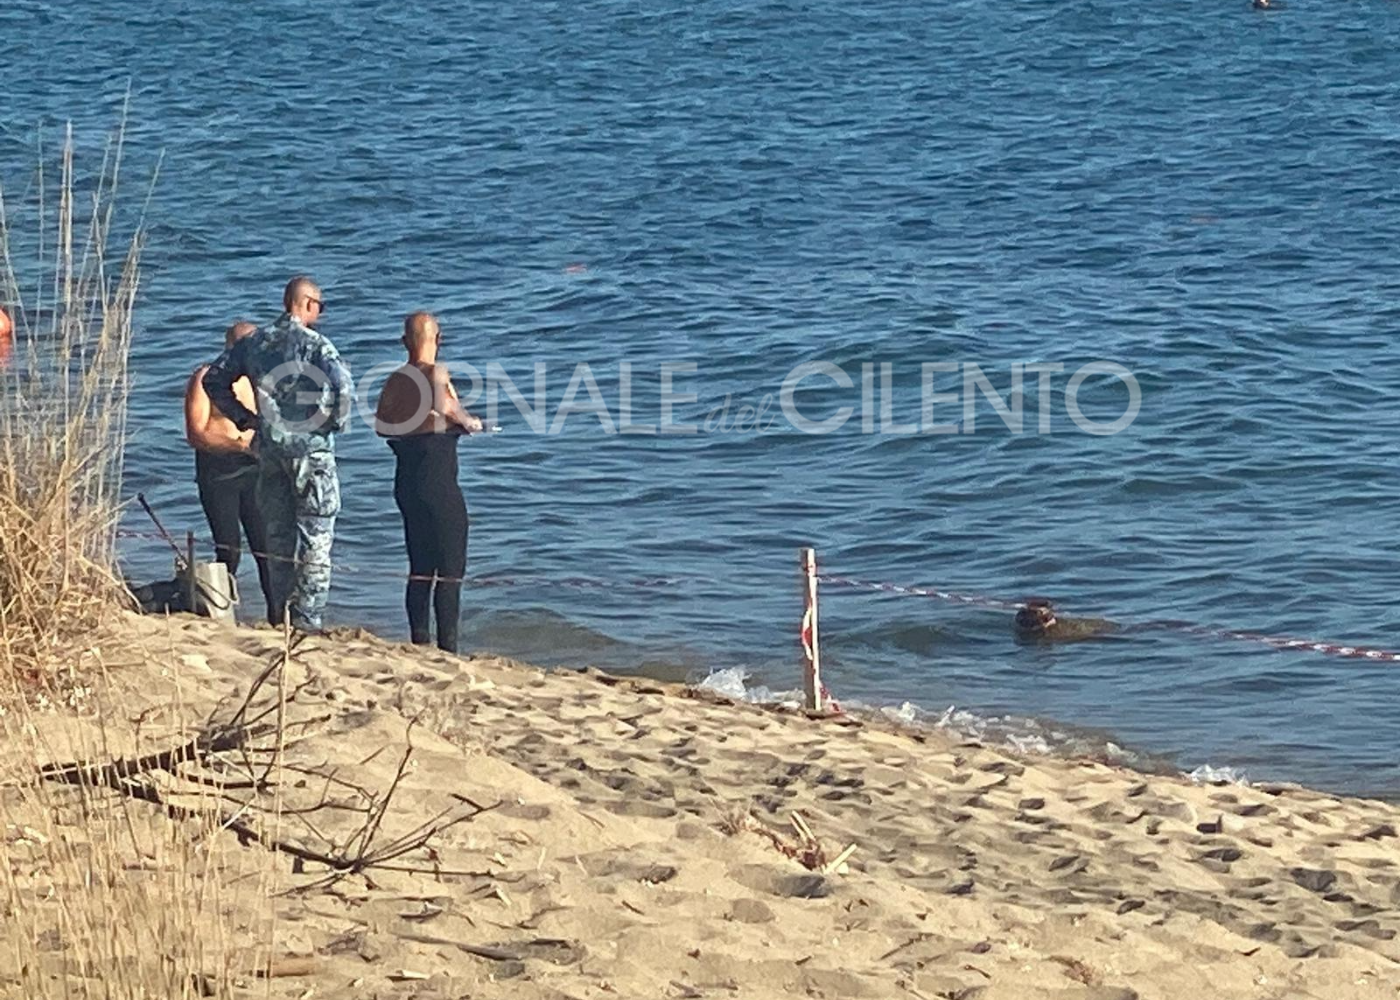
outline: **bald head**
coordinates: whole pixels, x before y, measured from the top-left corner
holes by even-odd
[[[406,347],[415,354],[429,347],[435,347],[438,341],[440,330],[438,322],[431,313],[419,311],[411,314],[405,318],[403,339]]]
[[[245,320],[240,320],[231,325],[226,332],[226,347],[232,347],[234,343],[253,333],[257,330],[257,325]]]
[[[320,287],[307,276],[299,275],[289,281],[284,291],[283,304],[286,311],[305,325],[311,325],[319,319],[324,310],[324,304]]]

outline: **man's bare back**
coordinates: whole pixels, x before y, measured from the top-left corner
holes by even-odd
[[[376,410],[377,432],[383,436],[408,436],[427,433],[459,433],[469,429],[453,417],[461,410],[446,370],[442,365],[409,362],[390,375],[381,393]]]
[[[406,318],[403,342],[411,359],[389,376],[382,390],[376,409],[376,430],[383,437],[402,437],[431,433],[473,433],[482,430],[481,420],[465,412],[461,406],[446,367],[435,361],[441,337],[437,319],[428,313],[415,313]]]
[[[249,452],[254,431],[240,432],[232,422],[214,406],[202,387],[202,378],[210,366],[206,364],[199,367],[192,375],[187,385],[184,404],[187,441],[197,450],[216,453]],[[255,396],[251,385],[245,377],[234,383],[234,392],[239,401],[251,410],[256,410]],[[252,323],[237,323],[226,334],[226,344],[246,335],[256,329]]]

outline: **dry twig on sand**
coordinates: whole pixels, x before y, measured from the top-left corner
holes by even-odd
[[[327,887],[350,875],[358,874],[364,876],[373,869],[415,872],[431,874],[438,872],[436,868],[390,865],[395,860],[427,846],[432,838],[448,828],[473,820],[477,816],[500,805],[483,806],[461,795],[453,796],[469,807],[470,812],[461,812],[456,805],[443,810],[408,833],[380,846],[374,845],[384,818],[407,769],[413,753],[411,734],[416,720],[410,720],[405,738],[407,744],[392,781],[382,798],[370,803],[366,821],[347,841],[343,849],[329,853],[301,851],[301,860],[318,862],[330,869],[324,876],[293,891],[304,892]]]
[[[789,820],[799,838],[794,842],[754,817],[751,812],[746,810],[741,813],[727,815],[720,823],[721,831],[731,836],[744,831],[755,833],[765,838],[782,854],[797,861],[809,870],[818,871],[822,874],[843,873],[848,869],[846,863],[857,849],[855,844],[850,844],[833,859],[828,859],[825,848],[802,816],[795,812],[789,814]]]
[[[427,846],[436,835],[500,805],[485,806],[459,794],[455,803],[404,834],[381,844],[380,831],[411,761],[413,720],[408,725],[405,747],[392,780],[382,794],[315,769],[287,765],[283,755],[304,729],[330,721],[329,714],[294,720],[287,711],[308,684],[287,688],[286,677],[296,644],[288,634],[281,649],[250,686],[237,709],[225,720],[216,709],[190,740],[158,753],[101,762],[74,761],[48,765],[38,771],[42,779],[88,789],[100,787],[161,806],[170,817],[215,819],[219,828],[234,834],[244,846],[254,844],[293,857],[293,873],[304,873],[308,864],[324,867],[325,873],[288,891],[305,892],[328,888],[351,874],[367,878],[373,870],[444,874],[440,865],[397,865],[392,863]],[[285,771],[317,776],[354,790],[359,802],[333,802],[324,795],[307,807],[288,810],[282,802],[274,776]],[[364,812],[365,820],[341,845],[320,834],[311,817],[321,811],[334,809]],[[267,820],[293,816],[328,847],[321,850],[268,830],[281,825]],[[196,806],[181,803],[167,781],[155,780],[157,772],[205,790]]]

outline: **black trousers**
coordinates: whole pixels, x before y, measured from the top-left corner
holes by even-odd
[[[235,576],[241,561],[241,526],[256,561],[260,585],[270,616],[272,608],[267,559],[268,545],[265,524],[254,497],[258,468],[257,460],[243,453],[213,453],[196,451],[196,480],[200,499],[215,543],[216,559],[226,565],[230,576]]]
[[[430,617],[435,617],[438,648],[457,653],[461,582],[465,574],[469,519],[464,498],[458,483],[457,434],[423,434],[389,440],[397,457],[394,496],[403,520],[410,574],[404,597],[413,644],[431,643]]]

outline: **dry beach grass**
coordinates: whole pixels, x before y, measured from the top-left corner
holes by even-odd
[[[42,159],[32,205],[7,204],[0,188],[0,297],[18,328],[13,363],[0,376],[0,693],[3,699],[0,801],[0,859],[7,931],[0,949],[0,993],[26,997],[169,997],[228,994],[235,968],[255,961],[218,916],[233,896],[262,899],[263,873],[238,878],[240,860],[196,820],[179,823],[137,805],[120,791],[86,781],[60,786],[36,772],[36,762],[58,758],[102,759],[119,747],[138,747],[146,736],[129,718],[94,715],[95,695],[105,689],[111,650],[120,648],[124,588],[117,574],[114,546],[127,407],[128,361],[143,235],[139,222],[114,253],[122,132],[113,135],[98,171],[80,181],[71,129],[60,151],[57,183],[49,183]],[[25,251],[10,225],[10,208],[26,209],[34,225]],[[239,940],[267,941],[266,931],[246,928]],[[59,712],[83,724],[66,726]]]
[[[114,137],[95,184],[76,184],[72,131],[63,147],[56,205],[46,205],[43,170],[39,175],[35,252],[41,257],[35,266],[23,267],[0,188],[0,301],[12,310],[18,339],[15,363],[0,375],[4,393],[0,413],[0,624],[6,675],[33,680],[64,662],[72,640],[101,625],[118,605],[122,586],[115,576],[114,529],[119,497],[128,387],[128,360],[143,233],[138,225],[124,250],[113,259],[108,245],[115,217],[115,188],[120,166],[121,134]],[[90,214],[83,223],[77,204],[80,190],[91,190]]]

